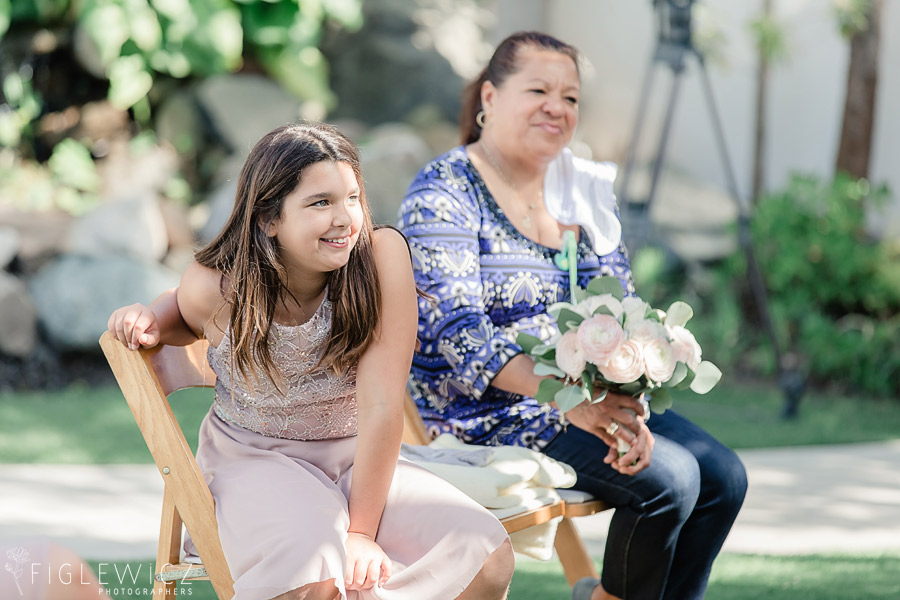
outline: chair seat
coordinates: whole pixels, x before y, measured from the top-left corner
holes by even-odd
[[[165,564],[155,576],[156,581],[165,582],[176,581],[180,582],[186,580],[210,580],[206,570],[202,563],[184,562],[176,564]]]

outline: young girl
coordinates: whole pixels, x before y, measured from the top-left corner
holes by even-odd
[[[215,403],[202,424],[197,459],[214,495],[222,545],[235,581],[235,600],[321,598],[398,599],[504,598],[513,570],[512,552],[503,526],[489,513],[446,482],[408,462],[398,462],[402,425],[402,401],[415,343],[417,320],[416,292],[408,248],[402,236],[392,228],[373,230],[355,146],[335,128],[325,125],[287,125],[270,132],[255,145],[240,174],[234,211],[218,238],[199,252],[184,274],[179,287],[161,295],[149,307],[137,304],[114,311],[108,329],[130,348],[189,343],[201,337],[210,340],[209,361],[217,376]]]

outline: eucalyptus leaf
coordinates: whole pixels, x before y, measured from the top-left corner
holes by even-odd
[[[616,277],[608,276],[600,276],[592,279],[587,286],[587,291],[592,295],[598,295],[606,293],[610,294],[618,300],[622,301],[624,297],[624,290],[621,283]]]
[[[581,404],[585,400],[583,392],[580,386],[565,386],[555,394],[554,399],[560,411],[564,413]],[[555,381],[553,380],[544,380],[547,381]]]
[[[681,326],[683,327],[693,316],[693,309],[686,303],[682,301],[677,301],[672,303],[666,312],[665,324],[672,327]]]
[[[558,319],[559,314],[562,309],[574,310],[574,305],[568,302],[559,302],[553,304],[549,306],[547,310],[548,314],[554,318],[554,319]]]
[[[696,393],[700,394],[704,394],[708,392],[717,384],[721,377],[722,373],[714,364],[708,361],[703,361],[697,366],[696,375],[689,388]]]
[[[651,412],[657,414],[661,414],[673,406],[673,399],[668,389],[661,388],[654,391],[649,400],[650,408]]]
[[[524,352],[530,354],[533,348],[542,344],[542,340],[535,336],[520,332],[516,338],[516,343],[521,346]]]
[[[557,321],[560,332],[564,333],[570,329],[574,329],[584,320],[583,316],[569,309],[563,308],[560,311]]]
[[[555,366],[542,362],[537,362],[534,367],[533,371],[535,375],[543,376],[546,375],[552,375],[556,377],[565,377],[566,375],[564,371]]]
[[[564,384],[559,380],[547,378],[541,381],[538,391],[535,398],[538,403],[547,403],[551,402],[555,399],[555,395],[563,388]]]
[[[669,387],[673,387],[678,385],[682,381],[683,381],[687,374],[688,368],[686,364],[682,362],[678,362],[673,373],[672,377],[666,382],[665,381],[665,386]]]
[[[672,386],[673,389],[678,390],[685,390],[689,389],[695,377],[695,372],[688,367],[686,373],[684,377],[679,383]]]

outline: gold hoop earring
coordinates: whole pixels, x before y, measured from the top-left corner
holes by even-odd
[[[485,114],[484,110],[480,110],[475,117],[475,121],[478,126],[483,129],[485,128]]]

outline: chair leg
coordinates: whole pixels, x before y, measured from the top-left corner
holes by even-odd
[[[559,523],[555,539],[554,546],[563,568],[566,579],[570,586],[583,577],[591,577],[598,578],[598,574],[592,560],[588,554],[585,546],[573,523],[572,519],[564,517]]]
[[[163,497],[163,503],[158,546],[156,570],[158,574],[165,564],[179,564],[180,556],[182,540],[182,520],[177,510],[173,496],[168,485],[166,485]],[[154,587],[155,598],[175,598],[177,581],[164,582],[155,580]]]

